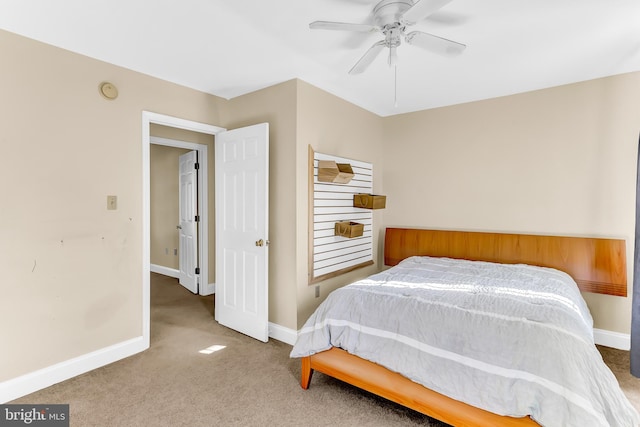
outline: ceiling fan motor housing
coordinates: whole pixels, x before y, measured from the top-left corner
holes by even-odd
[[[414,5],[413,1],[409,0],[383,0],[374,7],[374,19],[376,24],[381,27],[399,26],[401,23],[401,18],[404,13]]]

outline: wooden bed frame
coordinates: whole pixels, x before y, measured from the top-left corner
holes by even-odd
[[[395,265],[409,256],[423,255],[507,263],[523,263],[555,268],[566,272],[574,278],[583,291],[627,296],[625,241],[618,239],[607,239],[449,231],[413,229],[387,228],[385,238],[385,265]],[[454,426],[538,426],[530,417],[516,418],[502,416],[477,408],[435,392],[379,365],[350,354],[339,348],[331,349],[302,359],[301,385],[304,390],[308,388],[314,371],[318,371]]]

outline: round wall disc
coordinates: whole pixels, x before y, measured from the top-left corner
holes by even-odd
[[[111,100],[116,99],[118,95],[118,91],[116,87],[111,83],[107,82],[102,82],[104,83],[101,83],[99,88],[102,95],[103,96],[107,99]]]

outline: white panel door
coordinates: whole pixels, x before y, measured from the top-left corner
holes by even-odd
[[[179,283],[192,292],[198,294],[198,276],[196,273],[198,254],[197,209],[197,201],[198,185],[196,163],[197,165],[197,151],[192,151],[179,156],[179,223],[178,227],[179,235]]]
[[[216,269],[215,319],[221,324],[264,342],[268,341],[268,215],[269,162],[268,123],[257,125],[216,134],[215,147],[216,189],[215,200],[216,222]]]

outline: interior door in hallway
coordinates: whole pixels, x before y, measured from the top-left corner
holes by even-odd
[[[268,123],[257,125],[216,134],[215,155],[216,192],[215,197],[216,225],[216,279],[215,318],[219,323],[264,342],[268,341],[268,252],[269,164]]]
[[[198,276],[197,272],[198,264],[198,232],[197,228],[198,220],[197,196],[198,192],[197,155],[197,151],[191,151],[184,154],[179,157],[179,223],[178,227],[179,235],[179,283],[193,293],[198,293]]]

